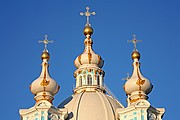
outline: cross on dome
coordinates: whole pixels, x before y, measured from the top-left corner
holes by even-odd
[[[132,51],[138,51],[136,46],[137,46],[138,41],[139,42],[142,42],[142,40],[137,40],[136,38],[136,34],[133,34],[133,39],[131,40],[126,41],[128,42],[132,42],[134,45],[134,50]]]
[[[44,43],[44,51],[48,51],[47,48],[47,44],[52,43],[54,42],[52,40],[48,40],[48,35],[45,35],[44,38],[44,40],[40,40],[37,42],[42,43]]]
[[[130,75],[131,74],[127,73],[127,77],[121,79],[124,80],[128,80],[130,77]]]
[[[93,12],[89,12],[89,9],[91,8],[87,7],[86,8],[86,12],[82,13],[84,12],[80,12],[81,17],[82,16],[86,16],[86,20],[87,20],[86,26],[91,26],[90,22],[89,21],[90,18],[88,18],[92,15],[95,15],[97,13]]]

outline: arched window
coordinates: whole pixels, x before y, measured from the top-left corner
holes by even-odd
[[[97,85],[100,85],[100,82],[99,75],[97,75]]]
[[[82,76],[80,76],[79,79],[79,86],[82,86]]]
[[[91,75],[87,75],[87,83],[88,85],[92,85],[92,76]]]

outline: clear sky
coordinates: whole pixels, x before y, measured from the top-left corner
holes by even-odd
[[[164,107],[166,110],[164,120],[174,120],[178,118],[178,111],[180,96],[179,90],[180,80],[179,76],[180,60],[180,46],[180,0],[0,0],[0,49],[1,53],[0,66],[0,81],[1,85],[0,89],[1,93],[0,112],[2,120],[20,120],[18,112],[20,108],[28,108],[34,105],[35,102],[29,88],[32,81],[38,77],[41,69],[41,61],[40,56],[43,49],[43,45],[38,43],[38,40],[42,40],[47,33],[50,39],[55,42],[48,47],[51,56],[50,65],[50,75],[58,82],[61,87],[59,93],[55,96],[54,105],[56,106],[66,98],[72,94],[73,85],[75,81],[73,73],[76,69],[74,66],[74,61],[77,56],[83,52],[84,46],[83,42],[85,37],[82,32],[85,24],[85,18],[79,15],[80,11],[85,11],[85,7],[89,6],[91,10],[96,12],[97,14],[91,17],[90,21],[94,30],[92,38],[94,42],[93,47],[94,51],[102,56],[105,61],[103,69],[106,73],[105,82],[122,104],[126,106],[126,96],[123,87],[124,81],[121,79],[125,77],[127,72],[132,73],[132,66],[131,53],[134,46],[126,41],[132,39],[132,34],[135,33],[138,39],[144,41],[137,45],[138,49],[142,56],[140,60],[141,64],[141,70],[144,76],[150,80],[154,86],[153,90],[149,95],[149,102],[155,107]]]

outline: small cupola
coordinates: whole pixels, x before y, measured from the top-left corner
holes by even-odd
[[[127,99],[128,103],[128,104],[132,104],[138,100],[140,99],[144,99],[147,100],[148,98],[147,94],[148,95],[151,92],[153,87],[150,81],[142,75],[140,68],[140,61],[139,63],[140,58],[140,54],[137,49],[136,46],[137,42],[141,42],[141,40],[136,40],[136,36],[134,34],[134,38],[131,40],[127,42],[132,42],[134,45],[134,49],[131,56],[133,61],[133,71],[132,76],[128,78],[124,86],[124,89],[128,97]]]
[[[50,55],[47,49],[47,45],[48,43],[52,43],[54,41],[50,41],[47,39],[47,35],[45,35],[45,39],[41,41],[38,41],[44,43],[45,46],[41,56],[42,62],[42,68],[40,76],[35,80],[31,83],[30,88],[31,92],[33,93],[35,97],[34,98],[37,102],[42,100],[46,100],[50,102],[51,103],[54,98],[53,96],[59,91],[60,87],[54,79],[52,78],[51,77],[49,73],[49,65],[48,61],[50,60]]]
[[[85,16],[87,21],[83,32],[85,36],[84,45],[84,52],[77,57],[74,62],[74,64],[77,69],[74,73],[74,77],[76,78],[76,86],[74,90],[75,93],[78,93],[84,91],[95,91],[97,90],[104,91],[103,84],[104,86],[103,78],[105,74],[103,70],[100,68],[102,68],[104,64],[104,60],[101,57],[101,56],[95,53],[92,48],[93,41],[92,41],[91,37],[93,33],[93,29],[89,21],[91,15],[95,15],[95,12],[89,12],[89,7],[86,7],[87,12],[81,12],[80,15]]]

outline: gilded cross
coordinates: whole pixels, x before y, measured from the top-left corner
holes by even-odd
[[[47,46],[49,43],[53,43],[53,41],[52,40],[48,40],[48,35],[45,35],[44,38],[44,40],[40,40],[37,42],[42,43],[44,43],[44,51],[49,51],[47,50]]]
[[[136,34],[133,34],[133,39],[131,40],[126,41],[128,42],[132,42],[134,45],[134,50],[132,51],[138,51],[137,48],[137,44],[138,42],[142,42],[142,40],[137,40],[136,38]]]
[[[86,16],[86,20],[87,20],[86,26],[91,26],[90,22],[89,21],[90,18],[88,18],[92,15],[93,15],[97,14],[94,12],[89,12],[89,9],[91,8],[87,7],[86,8],[86,12],[82,13],[84,12],[80,12],[80,15],[83,16],[83,15]]]

